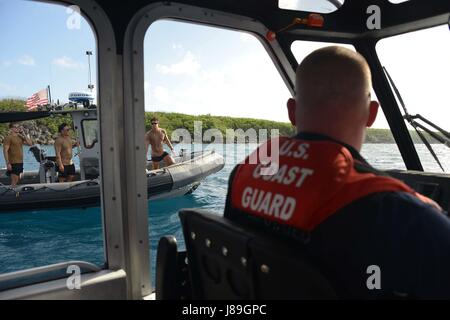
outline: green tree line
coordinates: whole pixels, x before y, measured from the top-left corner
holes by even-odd
[[[220,131],[225,138],[227,129],[236,130],[240,129],[245,133],[248,129],[253,129],[258,133],[260,129],[264,129],[268,130],[268,137],[270,137],[270,131],[274,129],[278,130],[280,135],[291,136],[296,132],[290,123],[248,118],[240,118],[220,116],[204,115],[191,115],[179,113],[167,112],[146,112],[145,117],[145,126],[148,131],[151,127],[151,118],[155,116],[160,120],[160,126],[168,131],[169,137],[175,129],[186,129],[190,134],[192,138],[194,134],[194,121],[201,121],[203,133],[209,129],[216,129]],[[392,133],[389,129],[369,129],[366,138],[366,143],[395,143]],[[33,120],[35,124],[47,127],[52,134],[56,134],[58,126],[64,122],[71,124],[72,122],[70,116],[57,116]],[[24,100],[14,99],[4,99],[0,101],[0,112],[26,111]],[[8,124],[0,124],[0,135],[6,135],[8,128]],[[414,143],[422,143],[415,131],[410,131]],[[429,136],[430,135],[424,134],[431,143],[439,143]]]
[[[38,126],[43,126],[47,127],[52,134],[56,134],[58,131],[58,126],[63,123],[73,124],[70,116],[57,116],[53,117],[49,117],[29,121]],[[27,111],[24,100],[14,99],[4,99],[0,101],[0,112],[23,112]],[[0,123],[0,135],[5,136],[9,129],[7,123]]]
[[[261,129],[269,130],[268,134],[270,137],[270,130],[274,129],[278,129],[280,135],[289,136],[293,135],[295,131],[294,127],[289,123],[266,120],[246,118],[239,118],[219,116],[203,115],[196,116],[179,113],[163,112],[147,112],[145,116],[145,126],[148,131],[151,127],[151,117],[157,117],[160,121],[160,126],[168,131],[169,137],[173,131],[180,128],[187,129],[192,137],[194,133],[194,121],[202,121],[202,126],[203,132],[209,129],[217,129],[225,136],[227,128],[235,130],[240,129],[244,131],[253,128],[257,132]],[[389,129],[376,129],[369,128],[366,136],[365,143],[395,143],[394,137]],[[410,134],[414,143],[421,145],[422,141],[414,130],[410,130]],[[425,136],[430,143],[439,143],[439,142],[424,132]]]

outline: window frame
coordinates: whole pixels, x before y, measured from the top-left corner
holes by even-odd
[[[104,256],[106,268],[82,278],[81,284],[86,290],[68,290],[65,279],[44,282],[4,291],[0,293],[1,299],[12,299],[35,298],[53,299],[63,297],[67,299],[106,299],[111,296],[122,297],[133,297],[126,288],[129,283],[129,275],[123,271],[127,269],[122,206],[123,189],[116,190],[115,185],[121,185],[119,164],[121,156],[120,147],[120,118],[121,110],[119,101],[121,94],[116,90],[110,90],[113,88],[121,90],[119,86],[120,71],[118,74],[115,36],[110,22],[105,12],[89,0],[32,0],[39,2],[66,7],[74,4],[80,8],[82,16],[90,26],[96,40],[97,60],[97,68],[103,72],[97,72],[97,79],[98,105],[106,104],[111,108],[99,108],[98,118],[99,130],[99,138],[102,142],[100,154],[100,172],[103,177],[113,177],[114,183],[105,183],[105,179],[101,179],[101,206],[104,246]],[[7,274],[8,279],[18,278],[25,273],[33,272],[33,274],[41,272],[45,273],[52,269],[52,265],[45,265],[37,268],[21,270]],[[112,201],[105,201],[105,199],[115,199]],[[62,263],[70,263],[70,260]],[[115,292],[120,288],[120,292]]]
[[[247,32],[253,34],[261,42],[292,95],[295,76],[295,72],[277,41],[269,43],[263,40],[269,30],[261,23],[253,19],[237,15],[227,14],[213,10],[184,4],[173,3],[169,6],[161,2],[148,5],[133,17],[126,30],[123,54],[123,68],[124,104],[128,106],[127,110],[124,114],[123,124],[128,143],[123,151],[130,156],[126,158],[127,167],[135,169],[127,173],[127,189],[130,194],[147,194],[147,183],[145,176],[141,174],[145,168],[145,148],[139,148],[144,144],[145,125],[142,120],[145,114],[144,69],[144,44],[145,36],[152,23],[161,20],[174,20],[191,23],[197,23],[203,25]],[[146,214],[138,214],[135,218],[134,224],[139,227],[136,236],[140,238],[148,237],[148,231],[149,218],[147,214],[148,210],[148,204],[145,197],[137,197],[137,201],[129,202],[126,210]],[[150,271],[150,257],[147,264]],[[149,294],[152,292],[146,291],[142,294]],[[142,226],[146,226],[147,230],[143,230]],[[146,263],[140,259],[142,264]]]

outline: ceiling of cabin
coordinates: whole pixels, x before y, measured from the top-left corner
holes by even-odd
[[[401,2],[400,0],[313,0],[323,7],[331,8],[329,3],[342,4],[340,8],[333,12],[323,14],[325,21],[323,28],[315,29],[317,36],[330,36],[330,34],[338,34],[342,37],[355,38],[363,36],[367,37],[380,38],[412,30],[428,27],[447,22],[449,18],[450,6],[450,0],[411,0],[396,4],[392,2]],[[296,17],[305,18],[309,12],[281,9],[277,0],[179,0],[175,2],[251,17],[258,20],[272,30],[278,30],[288,25]],[[113,22],[117,40],[122,39],[129,21],[142,8],[150,4],[162,1],[150,0],[117,1],[103,0],[96,0]],[[382,30],[369,30],[367,26],[367,20],[370,15],[367,8],[372,5],[380,7]],[[295,38],[310,27],[302,27],[296,29],[292,29],[285,33],[286,36]],[[295,5],[303,1],[305,6],[312,0],[280,0],[284,4]],[[162,2],[170,6],[170,1]]]

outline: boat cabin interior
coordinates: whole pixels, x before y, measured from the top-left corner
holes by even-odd
[[[150,252],[147,215],[148,205],[146,198],[139,195],[146,191],[146,179],[141,173],[145,170],[143,140],[145,129],[142,119],[145,111],[144,64],[144,37],[150,25],[160,20],[182,21],[196,24],[246,32],[257,38],[263,46],[290,93],[294,94],[295,71],[299,63],[291,48],[296,41],[306,41],[350,45],[368,61],[372,74],[373,88],[404,164],[405,170],[392,170],[391,174],[422,193],[432,198],[448,211],[450,207],[450,174],[427,172],[411,136],[409,125],[416,129],[417,118],[405,114],[402,102],[383,67],[385,63],[377,50],[377,45],[381,40],[436,27],[450,28],[450,2],[446,0],[421,1],[361,0],[321,0],[316,12],[301,4],[314,1],[243,0],[189,0],[167,1],[140,0],[128,1],[90,0],[67,0],[48,2],[65,6],[76,5],[94,30],[97,48],[97,87],[99,132],[88,142],[97,146],[100,157],[101,187],[105,264],[99,267],[87,263],[70,261],[64,263],[0,275],[0,298],[5,299],[318,299],[339,299],[332,287],[316,266],[296,247],[264,234],[264,230],[251,230],[204,210],[182,210],[180,215],[187,252],[178,248],[176,238],[169,236],[162,238],[157,252]],[[73,290],[66,286],[72,274],[66,272],[67,267],[74,264],[81,265],[81,290]],[[156,283],[151,283],[150,255],[157,255]],[[410,64],[410,72],[422,81],[414,64]],[[422,80],[423,95],[428,95],[427,81]],[[442,130],[443,142],[449,142],[448,132]],[[448,35],[439,41],[448,41]],[[98,137],[100,144],[93,143]],[[423,59],[433,59],[424,55]]]

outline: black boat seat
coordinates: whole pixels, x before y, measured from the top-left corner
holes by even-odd
[[[38,146],[36,145],[34,145],[29,148],[29,152],[31,152],[35,158],[38,163],[39,163],[43,162],[47,160],[49,161],[56,162],[56,157],[54,156],[48,156],[46,155],[46,151],[42,149]]]
[[[207,299],[336,299],[336,295],[331,285],[298,246],[289,246],[282,240],[258,230],[245,229],[234,222],[210,212],[200,209],[186,209],[179,212],[185,240],[188,263],[183,265],[176,248],[176,241],[172,238],[162,238],[158,250],[156,299],[175,299],[180,298]],[[183,269],[187,270],[188,278],[183,279],[180,275]]]

